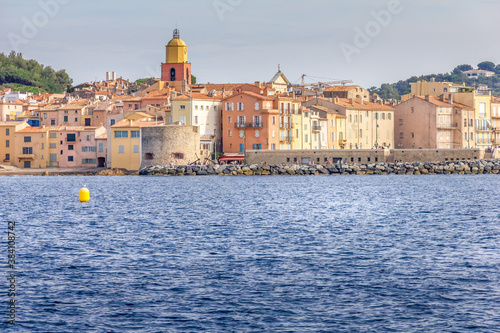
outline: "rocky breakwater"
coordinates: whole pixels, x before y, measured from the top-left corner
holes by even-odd
[[[190,176],[223,175],[232,176],[245,175],[249,176],[256,175],[260,175],[264,176],[269,175],[386,175],[390,174],[405,175],[454,174],[498,174],[500,171],[500,160],[482,160],[480,161],[475,161],[427,163],[399,163],[353,164],[309,165],[260,165],[256,164],[248,165],[226,165],[178,166],[174,167],[166,166],[151,166],[140,170],[138,175],[161,176]]]

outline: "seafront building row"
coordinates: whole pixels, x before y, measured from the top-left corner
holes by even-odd
[[[117,77],[115,72],[106,72],[106,80],[78,85],[71,93],[35,95],[7,90],[0,93],[0,163],[26,168],[67,167],[103,167],[136,170],[146,165],[165,164],[212,163],[216,161],[243,161],[250,151],[282,152],[293,151],[392,149],[493,149],[500,146],[500,98],[492,96],[490,91],[444,82],[412,82],[411,93],[404,96],[401,102],[383,100],[357,85],[328,86],[319,84],[312,89],[302,85],[292,85],[280,68],[270,81],[233,84],[192,84],[191,65],[187,58],[187,46],[175,30],[173,39],[167,44],[165,61],[162,65],[161,78],[148,80],[138,85]]]

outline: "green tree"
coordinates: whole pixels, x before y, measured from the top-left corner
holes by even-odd
[[[478,68],[481,70],[494,71],[495,69],[495,64],[493,62],[489,61],[485,61],[478,64]]]
[[[461,74],[462,72],[472,70],[473,68],[472,66],[467,64],[463,64],[456,67],[452,72],[452,74]]]
[[[191,84],[196,84],[197,79],[196,78],[194,75],[191,75]]]

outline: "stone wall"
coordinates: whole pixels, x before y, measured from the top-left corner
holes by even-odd
[[[310,164],[311,161],[315,164],[326,164],[327,160],[333,163],[338,163],[341,159],[343,163],[386,163],[398,161],[411,162],[436,162],[474,160],[481,160],[485,158],[484,150],[478,149],[413,149],[393,150],[385,149],[377,150],[373,149],[359,150],[344,150],[283,150],[279,151],[261,150],[249,150],[246,154],[248,164],[258,164],[262,163],[273,164]]]
[[[142,144],[141,153],[141,169],[153,165],[168,165],[172,162],[176,165],[186,165],[190,162],[196,161],[200,152],[200,140],[199,127],[195,126],[166,125],[164,126],[142,127],[141,131]]]

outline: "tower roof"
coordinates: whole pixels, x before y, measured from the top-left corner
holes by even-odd
[[[180,38],[180,34],[178,29],[175,29],[173,33],[173,39],[168,42],[167,46],[186,46],[185,42],[181,39]]]

